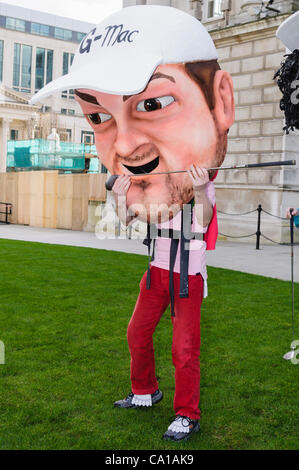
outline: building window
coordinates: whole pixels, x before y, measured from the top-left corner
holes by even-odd
[[[12,129],[10,131],[10,140],[18,140],[18,130]]]
[[[71,142],[72,140],[72,131],[71,129],[67,129],[61,128],[63,129],[59,129],[59,133],[60,139],[62,142]]]
[[[75,115],[75,110],[71,109],[62,108],[61,110],[61,114],[68,115],[73,115],[71,116]]]
[[[73,99],[74,99],[74,90],[66,90],[68,91],[63,91],[61,96],[64,98]]]
[[[42,88],[43,88],[44,84],[45,68],[45,49],[41,48],[37,48],[36,51],[36,70],[35,83],[35,87],[36,91]]]
[[[41,24],[37,23],[31,23],[31,33],[34,34],[45,36],[49,36],[50,34],[50,29],[48,25]]]
[[[36,48],[36,65],[35,86],[35,90],[37,91],[42,88],[46,84],[52,81],[53,69],[53,50],[47,50],[43,48]]]
[[[0,40],[0,82],[2,82],[3,78],[3,57],[4,41],[2,40]]]
[[[86,33],[83,33],[77,32],[76,37],[77,37],[77,41],[80,42],[83,40],[86,35]]]
[[[209,19],[217,17],[222,16],[221,5],[221,0],[207,0],[206,5],[206,19]]]
[[[70,30],[59,28],[55,27],[54,32],[54,37],[58,39],[61,39],[67,41],[71,41],[72,39],[72,31]]]
[[[69,41],[76,43],[80,43],[86,35],[87,33],[80,32],[62,28],[54,27],[50,26],[50,25],[33,22],[11,17],[7,17],[3,15],[0,15],[0,27],[18,31],[25,32],[37,35],[48,37],[53,37],[60,40]]]
[[[69,73],[70,65],[71,67],[74,58],[74,54],[65,52],[63,54],[63,75],[65,75]],[[61,96],[64,98],[74,99],[74,90],[66,90],[62,92]]]
[[[90,131],[81,131],[81,143],[88,144],[94,145],[94,133]]]
[[[52,81],[53,73],[53,59],[54,51],[52,50],[47,50],[47,56],[46,75],[46,84]]]
[[[20,63],[21,45],[16,43],[14,45],[14,53],[13,72],[13,87],[18,87],[20,83]]]
[[[101,173],[103,174],[107,174],[108,171],[106,167],[102,164],[101,165]]]
[[[23,20],[14,18],[6,17],[6,28],[19,31],[25,32],[25,21]]]
[[[16,43],[14,45],[14,52],[13,75],[13,89],[19,91],[29,93],[31,92],[31,72],[32,52],[32,48],[33,47]]]
[[[41,137],[41,131],[40,127],[35,127],[34,130],[34,139],[40,139]]]
[[[63,54],[63,75],[64,75],[68,74],[70,66],[71,66],[74,58],[74,54],[65,52]]]

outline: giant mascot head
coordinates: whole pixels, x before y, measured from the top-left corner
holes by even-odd
[[[193,198],[192,183],[187,173],[182,172],[194,164],[206,168],[213,168],[221,165],[225,156],[227,145],[227,133],[234,120],[234,104],[232,80],[227,72],[220,70],[217,60],[217,53],[210,35],[197,19],[175,8],[159,6],[135,6],[125,8],[102,21],[81,42],[69,73],[48,84],[31,99],[32,104],[54,92],[70,89],[75,89],[75,96],[94,132],[98,156],[111,174],[130,174],[132,182],[127,195],[127,206],[137,203],[144,204],[148,218],[151,205],[182,206]]]

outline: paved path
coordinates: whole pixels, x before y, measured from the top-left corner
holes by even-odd
[[[286,280],[290,280],[291,274],[291,248],[288,246],[270,245],[263,245],[260,250],[256,250],[254,244],[218,241],[216,251],[207,251],[207,264],[210,266],[219,267],[271,277]],[[47,229],[16,225],[8,225],[0,224],[0,238],[30,241],[45,243],[87,247],[92,248],[126,252],[146,255],[146,249],[141,240],[98,239],[94,233],[78,231],[55,229]],[[299,246],[294,246],[294,278],[295,282],[299,282]]]

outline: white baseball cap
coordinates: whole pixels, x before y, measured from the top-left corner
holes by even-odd
[[[276,32],[276,36],[280,39],[289,50],[293,52],[295,49],[299,49],[299,11],[298,11],[292,15],[285,20],[279,27]]]
[[[143,91],[156,68],[161,64],[173,64],[198,61],[208,61],[218,58],[215,46],[209,34],[201,22],[192,16],[178,9],[170,7],[149,5],[139,5],[125,8],[106,18],[94,28],[90,32],[82,41],[76,53],[69,73],[49,83],[30,99],[30,103],[33,104],[57,92],[69,89],[85,88],[111,94],[124,95],[136,94]]]

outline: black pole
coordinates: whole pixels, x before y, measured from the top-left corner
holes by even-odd
[[[260,167],[279,166],[283,166],[292,165],[296,165],[296,160],[289,160],[285,161],[281,161],[269,162],[259,163],[247,164],[243,166],[246,168],[256,168]]]
[[[290,223],[290,241],[293,246],[294,240],[294,217],[293,213],[294,209],[292,208],[290,208],[290,216],[291,214]]]
[[[258,213],[257,225],[256,238],[256,249],[258,250],[260,247],[260,240],[261,230],[260,232],[261,224],[261,216],[262,208],[261,204],[259,204],[257,209]]]
[[[290,207],[290,216],[291,214],[290,223],[290,232],[291,252],[291,277],[292,297],[292,332],[293,342],[294,340],[294,253],[293,249],[294,243],[294,217],[293,213],[294,209]]]

